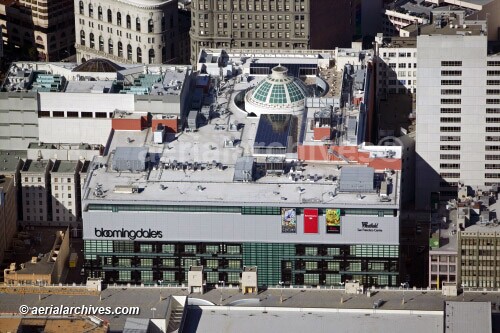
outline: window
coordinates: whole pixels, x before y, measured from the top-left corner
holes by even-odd
[[[458,70],[442,70],[441,73],[442,76],[460,76],[462,75],[462,71]]]
[[[138,16],[136,19],[136,31],[140,32],[141,30],[140,18]]]
[[[142,63],[142,51],[140,47],[137,47],[137,51],[136,49],[137,55],[137,61],[138,63]]]
[[[441,66],[445,67],[456,66],[462,66],[462,61],[441,61]]]
[[[457,117],[441,117],[440,120],[441,122],[446,123],[459,123],[461,122],[461,118]]]
[[[500,108],[486,108],[486,113],[492,114],[493,113],[495,114],[500,113]]]
[[[441,154],[440,157],[440,159],[447,160],[460,160],[460,154]]]
[[[123,54],[122,43],[120,40],[118,43],[118,55],[119,57],[123,57]]]
[[[461,104],[461,99],[441,99],[441,104]]]
[[[108,23],[112,23],[112,13],[111,9],[108,9],[107,12],[107,19]]]
[[[163,279],[164,283],[167,282],[174,282],[176,281],[175,276],[175,272],[171,271],[163,271]]]
[[[94,34],[92,33],[91,32],[89,36],[90,40],[90,48],[94,48],[95,47],[94,38]]]
[[[238,245],[227,245],[226,249],[226,253],[229,254],[240,254],[240,246]]]
[[[229,259],[228,262],[228,268],[233,269],[240,269],[241,267],[241,260],[235,259]]]
[[[142,252],[151,253],[152,251],[152,245],[150,244],[140,244],[140,252]]]
[[[162,251],[163,253],[167,253],[171,254],[175,253],[175,245],[173,244],[163,244],[162,247]]]
[[[486,104],[500,104],[500,99],[486,99]]]
[[[441,80],[441,85],[460,85],[462,84],[462,80]]]
[[[110,38],[108,41],[108,52],[109,54],[113,54],[113,40]]]
[[[218,260],[216,259],[207,259],[206,262],[206,267],[210,269],[217,269],[219,267]]]
[[[317,256],[318,252],[318,249],[315,247],[306,247],[305,250],[305,255],[308,256]]]
[[[196,245],[184,245],[184,250],[186,253],[190,253],[195,254],[197,249],[196,250]]]
[[[311,262],[307,261],[309,262],[305,262],[305,269],[308,270],[317,270],[318,268],[318,262]]]
[[[459,136],[441,136],[440,139],[440,141],[461,141],[461,137]]]
[[[440,148],[440,150],[460,150],[460,145],[441,145]]]
[[[500,160],[500,155],[485,155],[485,160]]]
[[[441,113],[461,113],[461,108],[442,108],[440,109]]]
[[[496,71],[490,70],[487,71],[487,76],[500,76],[500,71],[494,70]]]
[[[500,118],[494,117],[487,117],[486,119],[486,123],[500,123]]]
[[[500,178],[500,173],[485,173],[485,178]]]
[[[153,21],[154,20],[150,19],[148,21],[148,33],[152,33],[153,31],[154,23],[153,25]]]
[[[327,251],[327,255],[330,256],[339,256],[340,254],[340,248],[328,248]]]
[[[131,271],[118,271],[119,274],[118,279],[120,281],[130,281],[131,279]]]
[[[440,176],[443,178],[460,178],[460,173],[440,173]]]
[[[120,26],[121,26],[122,22],[121,21],[121,13],[119,12],[117,12],[117,25]]]
[[[99,51],[105,52],[104,51],[104,40],[102,36],[103,35],[99,36]]]
[[[487,95],[498,95],[500,94],[500,90],[498,89],[487,89]]]
[[[149,64],[153,64],[155,60],[155,53],[153,49],[150,49],[149,52]]]
[[[487,80],[487,85],[500,85],[500,80]]]
[[[140,265],[144,267],[149,267],[153,266],[153,259],[149,258],[147,259],[140,259]]]
[[[486,127],[486,132],[500,132],[500,127]]]
[[[85,32],[82,30],[81,29],[80,36],[80,44],[84,46],[85,46]]]
[[[153,281],[153,272],[151,271],[141,271],[141,281],[144,282],[149,282]]]
[[[127,58],[128,60],[132,60],[132,48],[130,44],[128,44],[127,47]]]
[[[93,17],[93,6],[94,5],[90,4],[88,6],[89,13],[89,17]]]
[[[441,128],[440,126],[440,132],[461,132],[461,127],[446,127],[442,126]]]
[[[485,169],[500,169],[500,164],[485,164]]]
[[[486,145],[485,148],[486,151],[500,151],[500,145]]]
[[[217,245],[206,245],[206,250],[204,251],[208,254],[215,254],[219,253],[219,246]]]
[[[79,4],[79,13],[82,15],[84,15],[84,6],[83,1],[80,1]]]
[[[127,29],[131,29],[131,19],[130,15],[127,15],[126,18],[126,27]]]
[[[100,6],[98,6],[98,19],[101,20],[103,19],[102,7]]]
[[[461,89],[441,89],[441,94],[444,95],[461,95]]]
[[[460,164],[456,163],[441,163],[440,166],[441,169],[460,169]]]
[[[498,66],[496,67],[500,66],[500,61],[487,61],[487,66]]]
[[[304,274],[304,284],[307,285],[318,285],[319,283],[319,274]]]

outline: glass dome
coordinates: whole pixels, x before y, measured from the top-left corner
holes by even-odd
[[[280,65],[273,68],[271,73],[268,77],[257,84],[252,90],[248,92],[245,98],[245,110],[248,112],[253,112],[257,114],[268,113],[292,113],[304,110],[305,97],[309,96],[307,88],[302,81],[288,75],[288,69]]]

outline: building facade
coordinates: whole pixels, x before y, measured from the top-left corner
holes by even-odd
[[[272,1],[268,0],[261,1],[255,0],[243,2],[232,0],[217,1],[213,0],[193,0],[191,8],[191,64],[195,65],[201,49],[206,48],[276,49],[332,49],[336,47],[349,47],[358,23],[361,28],[361,11],[361,1],[348,1],[310,0],[299,1],[283,0]]]
[[[0,25],[2,29],[3,41],[13,49],[21,48],[24,52],[29,53],[30,58],[36,58],[41,61],[57,61],[68,57],[74,53],[75,30],[73,12],[73,0],[51,0],[36,2],[34,3],[29,0],[20,0],[18,1],[4,1],[0,3]]]
[[[80,209],[79,195],[80,189],[80,175],[81,161],[56,161],[53,166],[51,172],[51,196],[52,214],[53,212],[52,220],[57,223],[70,224],[76,225]]]
[[[111,0],[75,0],[75,17],[76,39],[77,62],[80,63],[93,58],[107,58],[116,62],[132,64],[136,63],[145,64],[180,63],[179,55],[178,38],[179,38],[177,1],[171,0],[155,0],[151,1],[143,0],[136,1],[130,0],[123,1]]]
[[[428,208],[439,198],[446,200],[457,197],[458,183],[464,183],[473,186],[490,186],[499,184],[500,174],[500,165],[495,162],[500,159],[498,142],[500,129],[497,125],[500,121],[497,115],[500,111],[500,91],[497,87],[500,83],[500,60],[496,57],[487,55],[487,38],[484,25],[455,26],[451,29],[432,35],[420,35],[417,40],[418,67],[417,72],[417,125],[416,148],[417,155],[416,174],[417,207]],[[470,31],[462,34],[459,29]]]
[[[17,230],[17,191],[15,183],[15,178],[10,176],[2,176],[0,178],[0,262],[3,262],[5,250],[9,249],[13,237]]]
[[[45,225],[52,219],[52,208],[50,194],[50,177],[49,173],[52,166],[52,161],[41,161],[27,160],[21,170],[22,199],[23,205],[23,220],[28,224],[40,224]]]

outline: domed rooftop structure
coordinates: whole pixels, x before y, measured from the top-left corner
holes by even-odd
[[[107,59],[101,58],[95,58],[87,61],[79,65],[71,70],[74,72],[107,72],[112,73],[117,72],[124,69],[124,68]]]
[[[260,82],[251,90],[245,95],[245,110],[249,113],[254,113],[258,115],[262,114],[279,113],[298,113],[304,110],[305,102],[305,98],[309,96],[308,89],[302,81],[293,77],[288,75],[288,71],[286,67],[280,65],[273,68],[271,74],[265,79]]]

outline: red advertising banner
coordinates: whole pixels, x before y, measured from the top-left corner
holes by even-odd
[[[313,233],[317,234],[318,232],[318,210],[316,209],[304,209],[304,233]]]

